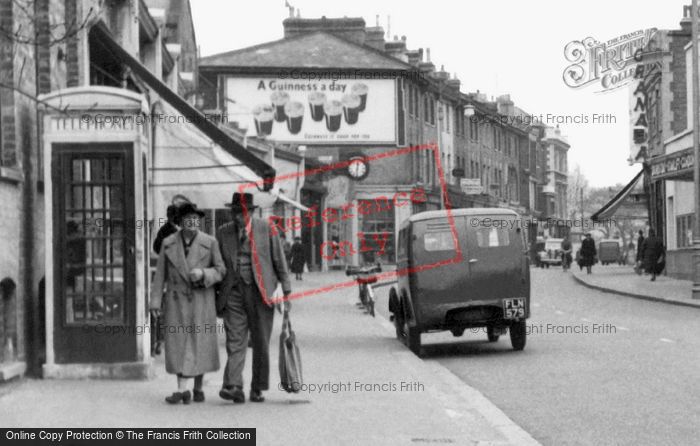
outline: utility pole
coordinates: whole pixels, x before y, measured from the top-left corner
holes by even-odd
[[[580,191],[580,206],[581,224],[583,228],[584,213],[583,200],[583,185],[581,185],[580,188],[579,193]]]
[[[693,132],[694,162],[693,160],[694,182],[694,211],[693,234],[693,261],[694,269],[692,291],[692,299],[700,299],[700,187],[700,101],[700,71],[698,40],[700,25],[698,15],[698,0],[692,0],[692,86]]]

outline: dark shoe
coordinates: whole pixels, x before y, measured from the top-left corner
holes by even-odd
[[[227,400],[231,400],[235,403],[245,403],[245,395],[240,387],[234,387],[232,388],[222,388],[219,393],[219,396],[223,399]]]
[[[254,402],[264,402],[265,400],[264,396],[263,396],[261,391],[251,389],[249,399],[249,401]]]
[[[189,390],[183,392],[175,392],[170,396],[165,398],[166,402],[173,404],[177,404],[181,402],[184,404],[190,404],[190,399],[191,401],[192,396]]]
[[[203,391],[201,390],[193,389],[193,401],[196,402],[204,402],[205,400],[205,395]]]

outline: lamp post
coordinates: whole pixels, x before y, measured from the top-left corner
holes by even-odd
[[[693,274],[692,299],[700,299],[700,205],[699,201],[700,195],[700,112],[700,83],[698,38],[700,25],[698,15],[698,0],[692,0],[692,9],[691,13],[692,27],[692,97],[693,123],[693,137],[694,159],[693,163],[694,179],[694,198],[693,251],[693,260],[694,270]]]

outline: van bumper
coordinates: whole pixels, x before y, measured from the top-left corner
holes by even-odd
[[[492,299],[494,300],[434,304],[420,308],[420,312],[416,316],[417,325],[421,331],[436,331],[449,330],[455,328],[461,328],[482,327],[491,325],[497,327],[508,327],[514,320],[504,318],[503,299]],[[525,297],[525,315],[522,319],[526,319],[530,317],[529,298]]]

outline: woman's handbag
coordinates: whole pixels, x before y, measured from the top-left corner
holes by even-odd
[[[640,260],[638,261],[636,261],[635,265],[634,270],[637,275],[642,275],[643,273],[642,261]]]
[[[280,336],[279,351],[279,360],[280,382],[283,389],[289,393],[298,393],[303,382],[301,359],[299,349],[296,344],[295,335],[291,327],[291,323],[289,317],[289,311],[285,311],[282,324],[282,331]]]

